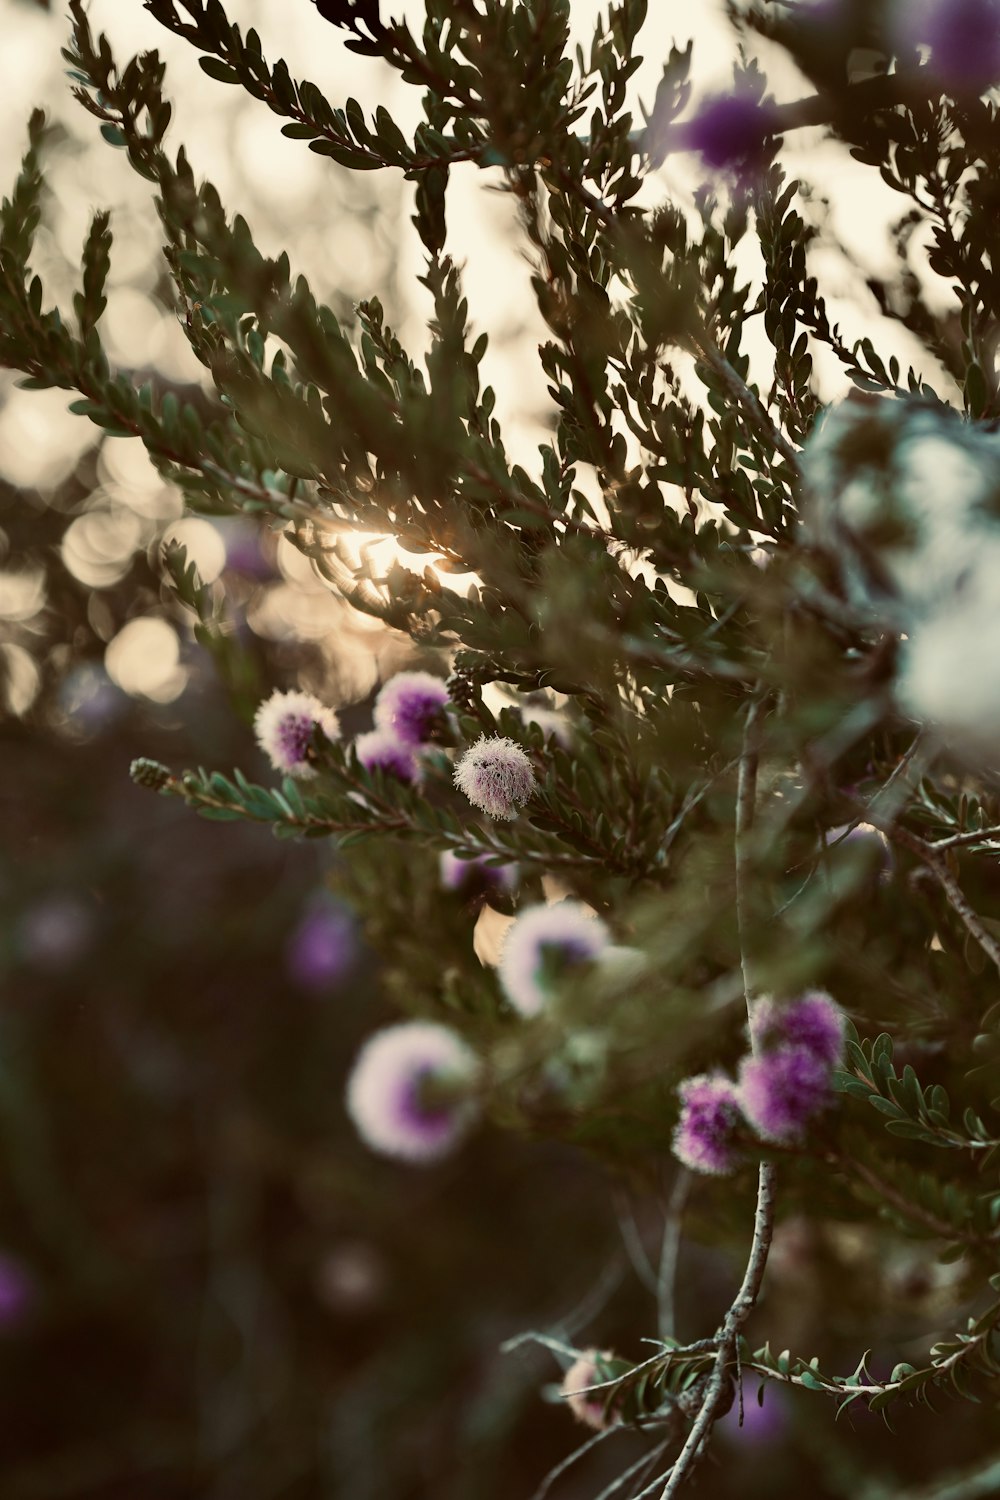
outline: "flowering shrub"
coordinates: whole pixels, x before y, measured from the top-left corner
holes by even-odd
[[[745,1377],[873,1411],[994,1392],[1000,1357],[997,927],[1000,478],[999,278],[993,267],[1000,116],[984,93],[1000,74],[995,5],[963,5],[950,35],[940,5],[849,4],[732,6],[747,56],[757,35],[776,43],[814,86],[811,96],[779,105],[756,62],[744,60],[726,93],[691,102],[690,51],[671,50],[643,129],[635,130],[628,92],[646,0],[614,0],[586,52],[569,49],[569,0],[432,0],[420,38],[369,0],[327,0],[332,42],[379,60],[423,91],[424,122],[410,139],[383,109],[336,108],[229,20],[217,0],[146,0],[154,19],[195,48],[210,79],[244,88],[284,120],[283,131],[346,170],[401,169],[410,181],[432,315],[422,365],[405,351],[374,298],[339,318],[282,255],[269,259],[167,139],[171,113],[155,53],[119,65],[76,0],[68,59],[76,97],[154,191],[179,324],[211,382],[202,409],[113,370],[100,338],[111,249],[106,215],[94,217],[72,318],[52,308],[29,262],[40,206],[44,121],[32,117],[28,156],[0,221],[0,359],[34,384],[74,391],[74,409],[111,435],[136,437],[192,510],[268,520],[350,604],[409,641],[413,653],[367,706],[279,690],[257,707],[253,729],[281,783],[136,761],[135,781],[217,822],[251,821],[338,847],[335,882],[363,921],[386,997],[412,1017],[373,1034],[346,1083],[346,1109],[372,1151],[426,1167],[458,1154],[475,1120],[580,1146],[658,1201],[666,1180],[657,1272],[622,1230],[656,1303],[648,1344],[614,1361],[543,1331],[532,1337],[571,1365],[561,1393],[601,1439],[629,1431],[650,1444],[613,1484],[671,1500],[702,1462]],[[544,335],[538,354],[551,401],[552,431],[532,472],[508,459],[459,267],[447,250],[450,175],[471,163],[494,174],[516,204]],[[813,253],[824,231],[814,191],[785,177],[784,137],[820,126],[904,204],[891,273],[870,279],[883,324],[906,330],[909,368],[834,324]],[[772,1245],[799,1218],[806,1270],[838,1255],[839,1297],[815,1335],[821,1351],[772,1352],[761,1295]],[[938,1299],[931,1327],[894,1321],[883,1282],[853,1289],[851,1235],[878,1253],[912,1239]],[[230,667],[234,645],[222,601],[175,548],[163,566],[203,645]],[[734,1253],[723,1308],[683,1297],[684,1248],[707,1240]],[[351,528],[391,537],[434,568],[351,566],[337,542]],[[683,156],[708,182],[669,193],[656,168]],[[890,842],[877,881],[857,829]],[[606,1366],[599,1414],[586,1383]]]

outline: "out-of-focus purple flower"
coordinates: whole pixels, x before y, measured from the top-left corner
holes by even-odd
[[[378,1033],[365,1044],[355,1063],[347,1088],[347,1109],[361,1137],[373,1150],[414,1163],[430,1163],[450,1154],[471,1127],[479,1111],[474,1095],[480,1068],[475,1054],[457,1034],[439,1023],[416,1021],[395,1025]]]
[[[303,988],[317,990],[330,988],[341,982],[351,970],[357,958],[358,945],[354,922],[346,910],[330,901],[324,901],[308,910],[292,934],[286,950],[286,965],[291,978]]]
[[[773,1383],[764,1382],[765,1399],[761,1405],[757,1392],[747,1387],[744,1398],[743,1426],[739,1422],[739,1402],[736,1400],[716,1426],[721,1436],[733,1444],[755,1449],[770,1446],[784,1438],[788,1424],[788,1408],[784,1393]]]
[[[842,1008],[824,991],[811,991],[789,1000],[779,1001],[767,996],[755,1001],[751,1011],[750,1030],[755,1051],[785,1045],[804,1048],[829,1068],[837,1066],[842,1059],[846,1018]]]
[[[0,1251],[0,1331],[12,1328],[22,1321],[35,1298],[36,1290],[34,1280],[21,1262],[8,1254]]]
[[[435,729],[443,723],[450,698],[445,681],[425,671],[400,672],[384,684],[377,697],[374,708],[374,722],[377,728],[389,731],[401,740],[414,744],[422,744],[433,738]]]
[[[551,997],[554,987],[564,975],[597,958],[608,946],[610,938],[607,926],[582,903],[566,900],[551,904],[539,905],[526,909],[509,930],[503,943],[499,971],[500,981],[508,1001],[521,1015],[534,1016],[543,1010]]]
[[[513,740],[504,737],[483,735],[459,759],[454,772],[455,784],[473,804],[496,819],[511,820],[529,799],[535,787],[535,780],[530,761],[525,753]]]
[[[926,70],[944,90],[958,95],[979,94],[1000,81],[1000,0],[897,0],[890,13],[890,36],[896,48],[910,50],[922,45],[930,49]]]
[[[511,891],[516,887],[518,880],[518,866],[512,863],[497,864],[489,863],[488,855],[477,855],[470,857],[461,857],[449,851],[444,851],[440,856],[439,868],[441,884],[446,890],[475,895],[497,890]]]
[[[762,102],[756,93],[744,84],[727,92],[708,95],[703,99],[697,113],[682,127],[684,149],[697,152],[706,168],[715,173],[733,172],[740,174],[753,171],[766,160],[768,139],[776,132],[778,117],[773,103]]]
[[[565,1372],[561,1386],[561,1392],[569,1408],[576,1420],[596,1431],[601,1431],[615,1423],[618,1419],[605,1411],[605,1392],[589,1392],[589,1388],[604,1382],[608,1377],[600,1371],[599,1360],[611,1358],[609,1352],[590,1349],[583,1352]]]
[[[738,1098],[745,1117],[759,1134],[767,1140],[784,1143],[800,1139],[807,1125],[831,1100],[830,1065],[808,1047],[786,1044],[745,1058],[740,1068]]]
[[[413,744],[400,739],[392,729],[377,728],[356,737],[354,747],[360,762],[367,771],[381,771],[407,782],[414,782],[420,779],[420,768]]]
[[[720,1072],[693,1076],[680,1083],[677,1090],[681,1100],[681,1112],[672,1142],[673,1153],[689,1170],[714,1175],[725,1175],[733,1171],[739,1163],[739,1153],[734,1149],[733,1140],[742,1118],[738,1094],[733,1081]]]
[[[308,757],[313,733],[318,725],[328,740],[337,740],[340,734],[339,722],[336,713],[310,694],[298,690],[274,693],[258,707],[254,721],[256,739],[276,770],[283,774],[307,778],[315,776],[316,772]]]
[[[273,577],[276,569],[263,551],[261,533],[253,524],[237,519],[222,518],[213,522],[225,545],[225,567],[250,579],[261,582]]]
[[[53,973],[68,970],[85,954],[93,938],[93,918],[85,903],[71,893],[48,895],[28,909],[21,918],[18,934],[20,950],[26,961],[35,967]]]

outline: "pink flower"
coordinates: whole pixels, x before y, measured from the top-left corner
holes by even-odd
[[[738,1100],[746,1118],[762,1138],[780,1143],[787,1143],[800,1139],[808,1123],[831,1101],[830,1065],[808,1046],[783,1044],[771,1050],[744,1058],[740,1069]]]
[[[420,779],[420,768],[413,745],[399,738],[391,729],[377,728],[357,737],[354,742],[354,748],[361,764],[369,772],[378,770],[408,782],[414,782]]]
[[[361,1050],[348,1081],[346,1102],[348,1111],[363,1140],[372,1150],[414,1163],[431,1163],[449,1154],[470,1129],[479,1111],[473,1094],[481,1070],[475,1054],[457,1034],[439,1023],[416,1021],[391,1026],[373,1036]]]
[[[294,690],[274,693],[257,708],[254,721],[256,739],[276,770],[286,775],[310,778],[317,774],[310,760],[310,749],[313,735],[318,726],[328,740],[337,740],[341,734],[336,713],[310,694]]]
[[[766,160],[768,139],[776,131],[777,119],[774,104],[762,102],[757,93],[744,82],[727,92],[708,95],[703,99],[697,112],[684,126],[684,142],[687,149],[698,153],[705,167],[714,173],[733,172],[740,174],[753,171]]]
[[[510,863],[497,864],[492,862],[489,855],[460,856],[445,850],[440,856],[439,868],[441,884],[446,890],[476,895],[492,890],[512,890],[516,887],[518,879],[517,865]]]
[[[556,903],[530,907],[516,920],[504,939],[499,968],[500,981],[508,1001],[521,1015],[534,1016],[545,1008],[557,983],[568,973],[595,959],[607,948],[610,936],[607,927],[583,903],[565,900]]]
[[[842,1008],[824,991],[811,991],[790,1000],[778,1001],[768,997],[755,1000],[751,1014],[750,1029],[755,1051],[783,1045],[805,1048],[829,1068],[837,1066],[842,1059],[846,1018]]]
[[[739,1155],[733,1148],[733,1137],[741,1121],[740,1103],[734,1082],[720,1072],[695,1076],[683,1081],[678,1087],[682,1107],[672,1144],[673,1153],[689,1170],[714,1175],[725,1175],[733,1171],[739,1162]]]
[[[422,744],[433,737],[435,729],[441,724],[450,701],[448,690],[443,680],[423,671],[398,673],[383,686],[376,699],[374,710],[374,721],[376,728],[390,731],[399,739],[412,744]]]
[[[1000,0],[896,0],[890,14],[890,33],[894,46],[909,51],[922,45],[930,49],[925,71],[944,89],[955,94],[979,94],[1000,80]]]
[[[454,779],[456,785],[474,805],[496,819],[512,820],[534,790],[535,780],[530,761],[524,751],[511,739],[498,736],[483,736],[462,755],[455,768]]]
[[[561,1386],[561,1391],[575,1419],[597,1431],[602,1431],[618,1419],[605,1411],[607,1392],[593,1392],[588,1395],[588,1388],[604,1383],[608,1377],[601,1371],[599,1362],[611,1358],[610,1352],[591,1349],[582,1353],[565,1373]]]

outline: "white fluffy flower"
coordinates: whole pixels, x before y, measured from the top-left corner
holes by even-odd
[[[431,1163],[450,1153],[472,1126],[479,1111],[473,1094],[481,1067],[475,1054],[455,1032],[435,1022],[415,1021],[397,1024],[380,1031],[366,1043],[356,1061],[348,1083],[346,1101],[349,1114],[363,1140],[375,1151],[416,1163]]]
[[[903,648],[896,694],[902,710],[919,721],[936,725],[946,737],[954,734],[964,741],[1000,749],[1000,605],[989,608],[980,605],[939,613],[914,628]]]
[[[340,731],[337,714],[312,695],[301,691],[274,692],[257,708],[254,721],[254,730],[258,743],[268,756],[274,768],[283,774],[306,778],[313,777],[316,773],[308,758],[312,736],[317,725],[329,740],[339,739]]]
[[[455,767],[454,776],[455,784],[475,806],[497,819],[512,820],[534,790],[535,780],[530,761],[525,753],[513,740],[504,737],[483,735],[462,756]]]
[[[608,948],[609,932],[604,923],[583,903],[568,900],[549,905],[539,905],[526,909],[505,934],[500,959],[499,976],[505,995],[512,1006],[524,1016],[534,1016],[544,1009],[551,996],[553,986],[565,973],[595,959]]]

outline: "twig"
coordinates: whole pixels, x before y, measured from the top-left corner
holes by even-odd
[[[989,933],[968,900],[938,847],[924,840],[900,825],[891,817],[884,816],[871,804],[865,806],[853,797],[848,799],[856,806],[864,808],[864,814],[868,821],[885,833],[889,839],[907,849],[929,870],[941,888],[949,904],[973,938],[1000,972],[1000,942]]]
[[[660,1500],[673,1500],[701,1455],[702,1448],[719,1414],[728,1379],[728,1367],[734,1355],[739,1336],[755,1305],[763,1278],[774,1227],[776,1173],[773,1162],[761,1161],[759,1169],[758,1192],[753,1239],[744,1277],[739,1291],[723,1322],[718,1350],[701,1407],[680,1453],[672,1466],[668,1480],[660,1495]]]
[[[667,1207],[662,1235],[657,1284],[658,1332],[662,1341],[675,1336],[675,1299],[674,1294],[677,1266],[683,1226],[683,1212],[690,1185],[690,1172],[682,1166],[677,1173]]]
[[[715,1360],[699,1410],[660,1495],[660,1500],[670,1500],[679,1490],[698,1461],[722,1407],[729,1379],[729,1367],[736,1353],[741,1332],[755,1306],[762,1282],[774,1228],[776,1170],[773,1161],[760,1161],[752,1243],[740,1288],[722,1323]],[[748,709],[739,770],[735,819],[736,905],[740,944],[740,958],[748,1017],[752,1009],[753,977],[746,947],[747,929],[747,887],[752,873],[749,843],[754,821],[760,742],[758,724],[764,701],[759,695]]]

